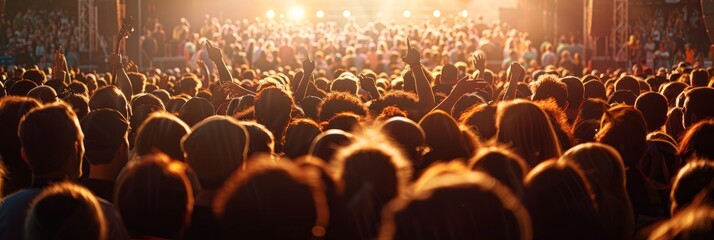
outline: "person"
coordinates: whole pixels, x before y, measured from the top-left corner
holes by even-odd
[[[69,182],[60,182],[47,187],[37,196],[30,205],[24,225],[24,231],[25,239],[107,239],[107,221],[98,200],[92,193],[82,186]]]
[[[472,170],[486,173],[491,176],[510,189],[514,196],[521,198],[524,192],[523,185],[523,180],[530,169],[522,158],[516,154],[503,148],[495,146],[481,148],[474,157],[470,160],[469,165]]]
[[[568,163],[554,160],[549,160],[541,163],[528,173],[524,181],[525,193],[524,204],[529,211],[533,226],[533,239],[566,239],[570,238],[589,239],[601,239],[605,237],[602,224],[599,218],[598,210],[594,201],[591,197],[592,193],[591,189],[580,170]]]
[[[498,107],[496,121],[497,128],[496,141],[507,146],[512,147],[517,154],[526,160],[530,167],[534,167],[544,160],[559,157],[561,153],[561,148],[554,130],[546,113],[535,104],[525,100],[518,99],[510,102],[500,103]]]
[[[389,204],[385,211],[378,239],[420,239],[432,237],[442,239],[473,239],[486,238],[509,239],[528,239],[532,237],[531,221],[525,208],[514,194],[507,188],[491,177],[481,172],[467,172],[465,167],[458,162],[440,163],[428,169],[415,183],[413,196],[398,199]]]
[[[137,156],[141,156],[152,153],[161,152],[167,155],[172,159],[183,161],[184,155],[180,143],[183,136],[190,133],[190,129],[182,120],[175,116],[164,112],[157,112],[150,115],[139,128],[136,138],[134,151]]]
[[[179,239],[187,226],[193,209],[194,197],[193,190],[186,174],[187,166],[180,162],[169,159],[167,155],[159,154],[144,155],[140,160],[130,162],[124,171],[118,178],[113,201],[129,233],[132,238],[152,238]]]
[[[129,149],[128,134],[129,124],[123,116],[118,111],[111,109],[101,109],[90,112],[80,123],[84,135],[85,155],[90,165],[89,175],[84,184],[92,192],[99,197],[109,200],[113,199],[114,189],[117,176],[127,163],[129,159]]]
[[[219,239],[217,221],[212,209],[213,200],[218,191],[233,172],[242,171],[246,165],[248,150],[248,142],[249,136],[247,130],[235,120],[224,116],[212,116],[196,124],[190,133],[183,137],[181,145],[186,157],[186,161],[198,178],[201,188],[196,194],[191,217],[191,223],[183,237],[187,239]]]
[[[682,111],[684,115],[683,121],[685,128],[690,127],[700,121],[710,118],[714,117],[714,108],[711,108],[707,103],[714,101],[714,88],[704,87],[695,87],[685,92],[684,97],[685,97],[684,104]]]
[[[27,161],[24,160],[21,155],[21,142],[17,134],[19,123],[23,116],[32,109],[40,107],[41,103],[34,99],[25,97],[7,96],[0,99],[0,139],[3,139],[4,144],[0,144],[0,155],[2,162],[6,169],[6,173],[3,177],[2,196],[7,196],[17,191],[31,186],[32,182],[32,171]]]
[[[31,186],[6,197],[0,204],[0,239],[22,239],[24,236],[22,227],[26,220],[27,212],[33,199],[54,182],[69,180],[74,182],[81,176],[82,160],[84,153],[83,134],[75,114],[66,104],[57,103],[36,108],[28,112],[19,124],[18,134],[21,144],[21,155],[29,164],[32,170],[33,181]],[[112,204],[100,199],[101,207],[108,223],[108,239],[123,239],[127,237],[125,228]]]
[[[255,158],[243,171],[232,174],[217,194],[213,206],[213,210],[217,217],[220,239],[231,239],[238,236],[250,239],[309,239],[323,237],[328,229],[329,214],[324,189],[308,180],[308,176],[290,161],[272,161],[264,156]]]
[[[613,148],[607,145],[598,143],[585,143],[574,147],[563,154],[559,161],[567,162],[572,164],[584,173],[585,179],[590,186],[595,198],[595,202],[598,207],[598,212],[605,231],[606,238],[611,239],[628,239],[633,236],[635,225],[632,207],[625,186],[625,171],[623,162],[618,152]]]
[[[472,156],[468,146],[471,140],[466,138],[456,121],[447,113],[440,110],[436,110],[423,117],[418,125],[424,130],[425,136],[426,144],[431,150],[424,155],[421,164],[415,167],[417,175],[424,170],[431,164],[442,161],[445,162],[455,160],[465,161]]]
[[[667,113],[668,109],[667,104],[667,99],[662,95],[656,92],[648,92],[638,96],[635,102],[634,107],[642,113],[647,125],[648,132],[660,131],[665,124],[667,119]]]
[[[698,196],[705,194],[710,194],[712,182],[714,179],[714,164],[710,163],[710,159],[692,159],[683,167],[679,171],[673,182],[673,186],[670,195],[671,205],[670,210],[673,215],[684,209],[689,205],[692,204],[696,205]]]
[[[678,146],[677,155],[683,162],[687,162],[691,159],[696,158],[701,158],[714,159],[714,152],[709,145],[714,139],[714,120],[707,120],[705,121],[701,121],[688,129],[687,130],[682,137]]]

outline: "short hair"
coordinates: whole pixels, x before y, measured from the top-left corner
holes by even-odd
[[[396,199],[385,208],[382,220],[379,239],[418,239],[426,236],[449,239],[477,239],[483,237],[501,239],[530,239],[532,235],[531,221],[526,209],[509,189],[488,175],[480,172],[469,172],[453,164],[439,164],[429,169],[417,182],[411,195]]]
[[[171,114],[159,111],[151,114],[138,129],[134,145],[136,152],[139,156],[150,154],[159,151],[167,155],[172,159],[183,160],[184,156],[180,143],[183,136],[190,132],[189,128],[182,120]]]
[[[711,187],[714,180],[714,164],[708,159],[691,159],[685,166],[681,168],[673,181],[670,197],[672,214],[694,202],[695,198],[704,191],[711,192]]]
[[[58,95],[56,91],[50,87],[45,85],[41,85],[34,88],[27,93],[27,96],[30,97],[34,98],[38,100],[44,104],[52,103],[58,101]]]
[[[641,112],[630,106],[622,105],[618,105],[606,111],[600,122],[600,129],[596,135],[596,141],[607,144],[618,150],[624,161],[625,167],[635,167],[644,155],[647,149],[646,137],[647,133],[646,123]]]
[[[146,75],[145,75],[141,73],[134,72],[130,72],[127,74],[131,83],[132,89],[133,94],[137,94],[145,92],[144,91],[147,79]]]
[[[714,148],[711,147],[711,144],[714,140],[714,120],[704,120],[706,121],[701,121],[690,127],[682,137],[680,141],[677,154],[682,161],[687,161],[693,158],[701,158],[714,159]]]
[[[127,100],[122,92],[115,86],[110,85],[108,86],[102,87],[96,90],[92,96],[89,101],[89,106],[91,110],[95,110],[103,108],[108,108],[113,109],[119,112],[127,119],[130,115],[130,110],[127,104]]]
[[[352,143],[353,138],[353,134],[337,129],[331,129],[327,130],[315,137],[311,144],[309,152],[309,159],[315,157],[324,162],[330,163],[333,159],[338,150],[345,146],[347,146]]]
[[[604,84],[601,82],[597,80],[592,80],[587,82],[583,85],[584,87],[584,99],[594,98],[598,98],[603,100],[607,100],[607,92]]]
[[[645,119],[647,126],[649,132],[655,131],[661,129],[664,125],[667,119],[668,103],[666,98],[662,95],[656,92],[648,92],[639,96],[635,102],[634,107],[642,113]]]
[[[77,94],[83,95],[83,96],[87,97],[91,96],[89,94],[88,86],[83,83],[76,80],[73,80],[68,86],[68,87],[72,93]]]
[[[579,109],[580,105],[584,99],[584,86],[582,81],[576,77],[568,76],[570,77],[565,77],[560,79],[559,81],[565,84],[567,88],[569,107],[571,109]]]
[[[318,105],[318,115],[320,121],[326,121],[330,119],[339,113],[344,112],[350,112],[358,115],[363,117],[367,116],[367,110],[363,103],[355,96],[342,92],[334,92],[327,95],[324,99],[322,103]]]
[[[456,83],[458,75],[458,69],[452,64],[447,64],[445,65],[444,65],[441,71],[441,77],[442,83]]]
[[[247,130],[236,120],[223,116],[212,116],[200,122],[194,126],[190,133],[183,137],[181,145],[186,157],[186,161],[194,171],[202,187],[206,189],[215,189],[219,188],[232,172],[244,168],[247,157],[249,136]]]
[[[635,77],[627,75],[620,78],[615,82],[615,91],[627,90],[636,95],[640,95],[640,87],[639,83]]]
[[[664,95],[667,99],[669,104],[669,107],[674,107],[676,104],[677,97],[688,87],[686,83],[678,82],[675,81],[673,82],[664,83],[660,88],[660,93]]]
[[[566,83],[559,82],[557,77],[553,75],[543,75],[536,81],[531,83],[531,88],[533,93],[532,100],[534,101],[541,100],[545,100],[549,98],[553,98],[556,102],[560,108],[564,109],[568,101],[568,91]]]
[[[697,87],[686,91],[685,96],[685,102],[683,107],[684,117],[684,123],[685,127],[689,127],[699,121],[705,120],[710,118],[714,118],[714,107],[710,106],[710,103],[714,102],[714,88],[704,87]]]
[[[464,126],[468,126],[482,141],[486,141],[490,139],[495,135],[497,131],[496,124],[496,106],[490,105],[484,103],[479,105],[474,106],[466,110],[461,116],[459,120],[460,124]]]
[[[170,160],[166,155],[145,155],[139,160],[130,162],[118,178],[114,196],[114,203],[122,217],[124,224],[132,237],[139,238],[145,236],[151,236],[165,238],[178,238],[183,229],[188,225],[187,221],[192,212],[194,203],[192,187],[186,174],[187,168],[183,163]]]
[[[480,149],[470,161],[469,165],[472,170],[480,171],[490,175],[507,187],[516,195],[514,196],[522,197],[524,191],[522,182],[526,174],[530,169],[525,161],[519,156],[503,147],[492,146],[490,147],[485,147]]]
[[[662,224],[656,227],[649,235],[649,239],[710,239],[714,238],[714,233],[711,229],[711,227],[714,223],[714,207],[707,204],[698,204],[695,206],[691,206],[680,211]]]
[[[272,161],[268,159],[256,159],[242,172],[233,174],[218,193],[214,201],[213,210],[217,217],[221,237],[226,238],[233,238],[239,236],[250,238],[283,239],[307,239],[324,236],[327,224],[328,212],[324,190],[308,181],[307,177],[297,166],[287,161]]]
[[[190,89],[194,89],[201,88],[202,84],[200,80],[194,75],[192,74],[188,74],[190,75],[185,75],[179,79],[179,86],[180,92],[185,93]]]
[[[18,133],[19,124],[23,116],[27,114],[32,109],[40,107],[41,103],[35,99],[26,97],[12,96],[7,96],[0,99],[0,139],[3,139],[3,144],[0,144],[0,155],[6,165],[10,162],[18,162],[23,163],[20,152],[21,145]]]
[[[43,177],[48,177],[67,176],[77,178],[81,175],[81,161],[84,154],[83,139],[84,137],[77,118],[75,114],[70,107],[62,103],[55,103],[30,110],[20,121],[18,133],[27,161],[30,165],[36,178]]]
[[[33,200],[27,213],[24,226],[25,226],[24,234],[26,239],[105,239],[108,234],[108,230],[107,221],[97,198],[86,188],[76,184],[68,182],[60,182],[46,188]]]
[[[291,121],[286,130],[283,140],[283,148],[285,155],[289,158],[294,159],[301,156],[306,155],[309,153],[310,146],[312,142],[322,131],[322,127],[312,120],[307,118],[302,118],[298,119],[295,119]]]
[[[689,85],[693,87],[704,87],[708,86],[710,81],[709,77],[709,73],[706,70],[702,69],[698,69],[693,71],[692,71],[690,75],[690,81]]]
[[[83,118],[88,114],[90,110],[89,105],[89,98],[83,95],[77,94],[70,94],[62,98],[62,102],[63,101],[69,104],[77,115],[78,119],[82,119]]]
[[[282,90],[275,87],[270,87],[262,90],[255,96],[255,111],[254,113],[256,121],[270,129],[274,136],[281,140],[283,136],[282,135],[291,118],[291,112],[294,106],[294,103],[292,97]],[[279,144],[282,145],[281,141]]]
[[[47,80],[45,73],[41,70],[37,69],[30,69],[23,73],[22,78],[25,79],[29,80],[37,84],[38,85],[43,85]]]
[[[355,81],[350,79],[337,79],[333,81],[332,82],[330,86],[330,92],[344,92],[356,96],[360,88],[358,82]]]
[[[28,80],[22,80],[15,82],[9,89],[7,93],[8,95],[13,96],[27,96],[28,93],[34,88],[38,86],[35,82]]]
[[[248,151],[247,156],[250,157],[256,153],[271,154],[275,153],[275,139],[272,133],[263,125],[253,121],[240,121],[240,123],[247,131],[249,136],[248,147]]]
[[[178,117],[185,122],[188,126],[193,126],[197,123],[209,117],[214,115],[215,111],[213,106],[210,101],[204,98],[197,97],[193,97],[186,102],[181,108]]]
[[[86,155],[90,163],[95,164],[104,164],[108,163],[112,160],[122,144],[126,144],[128,148],[127,136],[129,124],[121,114],[115,110],[111,109],[100,109],[90,112],[87,116],[81,120],[81,127],[85,135],[84,142],[86,150]]]

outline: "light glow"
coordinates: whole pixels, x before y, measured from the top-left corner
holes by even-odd
[[[301,20],[304,18],[305,14],[304,9],[296,6],[296,7],[291,8],[289,12],[289,18],[292,20]]]
[[[321,10],[318,10],[316,13],[316,17],[319,18],[323,18],[325,16],[325,12]]]
[[[268,19],[272,19],[274,18],[276,14],[274,10],[271,9],[266,12],[266,16]]]
[[[442,15],[441,14],[440,10],[434,10],[433,12],[433,16],[437,18],[438,18]]]
[[[464,10],[461,12],[461,16],[465,18],[467,18],[469,15],[468,10]]]
[[[411,11],[407,10],[404,10],[403,12],[403,16],[406,18],[410,18],[412,14]]]
[[[351,15],[351,11],[349,10],[344,10],[342,14],[344,16],[342,17],[349,18]]]

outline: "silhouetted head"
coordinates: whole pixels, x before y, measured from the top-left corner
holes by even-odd
[[[287,127],[283,141],[283,148],[285,155],[289,158],[293,159],[309,154],[310,146],[313,141],[322,131],[322,127],[312,120],[307,118],[295,119]]]
[[[714,159],[714,149],[711,144],[714,142],[714,120],[704,120],[706,121],[701,121],[688,129],[681,139],[678,149],[678,157],[684,161],[688,161],[693,158],[699,158]]]
[[[496,121],[498,129],[496,141],[512,148],[518,154],[526,160],[530,166],[534,166],[541,162],[551,158],[559,157],[561,153],[559,142],[548,116],[545,112],[532,102],[521,100],[517,100],[510,102],[499,103]]]
[[[89,113],[81,121],[82,130],[85,136],[84,143],[86,149],[85,153],[90,163],[96,165],[110,163],[115,157],[120,150],[128,151],[129,144],[127,138],[129,127],[128,121],[118,112],[112,109],[99,109]]]
[[[309,155],[317,158],[328,163],[332,161],[336,152],[343,147],[349,145],[353,139],[353,135],[347,132],[341,130],[335,129],[327,130],[320,134],[315,137],[310,146]]]
[[[523,196],[523,180],[529,169],[526,162],[519,155],[500,147],[487,147],[485,148],[481,148],[477,153],[470,161],[470,169],[483,172],[491,176],[507,187],[519,198]]]
[[[92,96],[89,101],[89,106],[91,110],[95,110],[103,108],[108,108],[113,109],[119,112],[127,119],[130,115],[130,110],[126,99],[124,95],[116,86],[110,85],[111,86],[102,87],[96,90]]]
[[[674,179],[670,196],[671,206],[671,213],[674,214],[680,210],[695,202],[695,199],[702,194],[710,194],[712,190],[712,183],[714,179],[714,163],[711,162],[711,159],[692,159],[680,170]]]
[[[25,228],[25,239],[33,240],[46,239],[105,239],[108,234],[108,230],[107,221],[100,205],[96,197],[86,188],[76,184],[68,182],[61,182],[45,188],[33,201],[30,205],[24,224]]]
[[[58,96],[54,89],[48,86],[42,85],[34,88],[27,93],[27,96],[30,97],[34,98],[38,100],[44,104],[54,103],[54,102],[58,101]]]
[[[658,93],[654,92],[648,92],[639,96],[636,101],[634,107],[642,113],[645,119],[647,126],[649,132],[660,130],[665,123],[667,119],[667,115],[668,107],[667,99],[662,95]]]
[[[154,153],[161,152],[169,156],[171,159],[183,161],[184,155],[180,144],[183,136],[190,132],[189,127],[183,121],[171,114],[164,112],[157,112],[151,114],[143,123],[139,128],[135,141],[134,147],[138,156]]]
[[[596,136],[596,141],[602,143],[609,145],[616,149],[622,157],[626,167],[636,167],[647,150],[646,136],[647,134],[646,123],[641,113],[632,107],[623,105],[619,105],[609,109],[602,117],[599,130]]]
[[[714,118],[714,107],[711,106],[710,103],[714,102],[714,88],[704,87],[697,87],[686,91],[683,109],[684,117],[684,123],[685,127],[689,127],[700,121],[712,118]]]

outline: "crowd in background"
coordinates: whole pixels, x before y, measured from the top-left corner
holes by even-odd
[[[184,21],[169,33],[143,35],[144,44],[185,56],[185,68],[141,68],[117,54],[107,56],[110,72],[82,71],[61,52],[52,52],[51,66],[40,67],[37,62],[0,68],[0,149],[1,169],[0,239],[550,239],[713,239],[714,227],[714,151],[714,109],[709,104],[714,101],[714,68],[681,61],[664,68],[590,69],[581,63],[582,43],[572,36],[532,47],[527,34],[503,25],[459,17],[436,23],[403,24],[374,22],[362,27],[351,21],[344,25],[321,22],[303,25],[292,22],[235,22],[208,17],[201,28]],[[169,39],[167,46],[160,47],[155,39]]]

